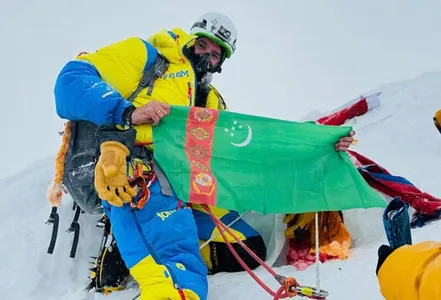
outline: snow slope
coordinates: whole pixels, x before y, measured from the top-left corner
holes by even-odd
[[[98,216],[80,216],[81,233],[76,258],[69,259],[71,236],[65,232],[73,217],[70,197],[64,197],[60,215],[60,228],[56,247],[53,255],[46,254],[52,227],[44,224],[49,215],[50,208],[46,201],[46,188],[52,179],[54,166],[54,157],[49,157],[30,166],[20,174],[0,180],[0,195],[3,204],[0,213],[0,256],[2,260],[0,271],[0,299],[44,300],[57,299],[69,300],[88,299],[131,299],[138,291],[135,284],[129,289],[106,296],[87,294],[81,291],[88,281],[88,257],[96,254],[101,232],[94,224]],[[406,177],[421,189],[436,196],[441,196],[441,189],[435,169],[441,165],[441,138],[433,126],[432,116],[438,108],[441,95],[441,72],[424,74],[411,80],[383,85],[366,93],[381,92],[382,105],[369,113],[350,122],[357,132],[358,143],[353,149],[375,160],[393,173]],[[386,242],[381,219],[382,209],[344,211],[345,219],[353,240],[350,259],[343,261],[331,261],[320,266],[320,287],[329,291],[329,300],[343,300],[348,299],[371,300],[382,299],[375,274],[377,247]],[[273,299],[245,273],[220,274],[210,277],[210,300],[225,299]],[[267,216],[251,215],[246,218],[262,232],[270,248],[269,264],[275,262],[283,246],[283,226],[280,216]],[[278,272],[287,276],[295,276],[301,284],[314,285],[316,281],[315,266],[300,273],[290,266],[276,267]],[[441,222],[435,222],[422,228],[413,230],[414,242],[430,239],[440,239],[437,233],[441,228]],[[279,286],[264,269],[260,268],[256,272],[271,288],[275,289]]]

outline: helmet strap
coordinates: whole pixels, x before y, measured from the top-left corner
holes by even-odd
[[[222,66],[226,58],[226,51],[223,49],[222,48],[221,54],[221,58],[219,62],[216,66],[216,67],[213,68],[213,73],[218,72],[216,73],[221,73],[222,71]]]

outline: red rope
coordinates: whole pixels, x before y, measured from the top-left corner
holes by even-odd
[[[204,204],[203,206],[213,220],[215,224],[218,229],[220,234],[226,243],[227,247],[229,248],[233,255],[241,265],[258,284],[273,297],[274,300],[282,299],[289,297],[284,285],[283,285],[275,292],[271,289],[264,283],[257,276],[245,263],[240,257],[234,249],[231,244],[228,240],[224,233],[223,229],[231,235],[247,252],[249,254],[261,265],[272,275],[276,278],[277,274],[261,259],[239,239],[227,226],[214,215],[208,206]],[[291,296],[295,296],[295,291]]]
[[[153,142],[135,142],[135,146],[144,146],[153,145]]]

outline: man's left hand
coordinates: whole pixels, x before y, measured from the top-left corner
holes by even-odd
[[[352,130],[349,134],[348,136],[345,136],[340,139],[335,145],[336,152],[337,151],[347,151],[350,146],[353,142],[354,140],[353,136],[355,135],[355,131]]]

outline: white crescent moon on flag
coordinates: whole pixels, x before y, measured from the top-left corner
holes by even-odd
[[[250,126],[249,125],[245,125],[248,127],[248,134],[246,138],[243,142],[239,143],[235,143],[231,142],[232,145],[236,147],[244,147],[248,145],[251,142],[252,138],[252,130]]]

